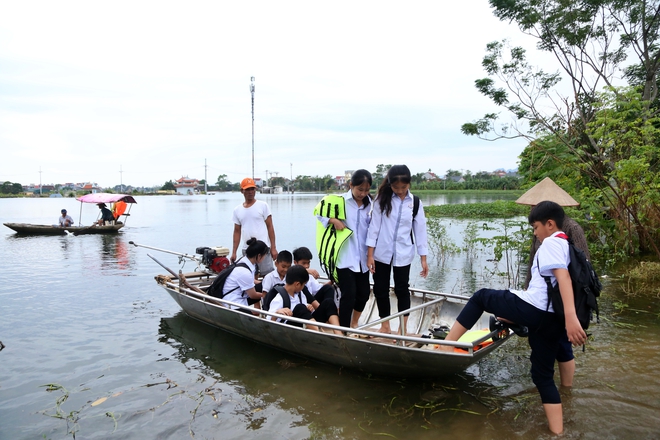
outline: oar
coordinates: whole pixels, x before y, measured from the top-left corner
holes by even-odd
[[[156,259],[156,258],[149,254],[147,254],[149,257],[166,270],[176,279],[187,288],[202,294],[206,294],[206,292],[197,287],[190,284],[185,277],[180,271],[178,275],[172,270]]]
[[[149,257],[166,270],[176,279],[179,279],[179,276],[172,270],[156,259],[156,258],[149,254],[146,255]]]

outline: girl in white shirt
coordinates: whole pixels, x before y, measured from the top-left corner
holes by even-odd
[[[263,294],[256,291],[254,280],[255,266],[263,260],[269,254],[269,249],[265,242],[253,238],[247,241],[248,246],[245,252],[245,256],[238,261],[246,264],[248,268],[240,266],[236,267],[228,276],[223,287],[223,299],[235,303],[249,306],[260,302]],[[242,311],[248,312],[248,310],[240,309]]]
[[[344,194],[346,218],[344,221],[334,218],[319,217],[325,226],[330,222],[338,231],[347,227],[353,232],[341,249],[338,256],[336,265],[338,282],[341,292],[339,307],[340,326],[356,328],[358,324],[358,320],[369,298],[370,290],[366,242],[370,218],[371,198],[369,194],[372,183],[372,177],[370,172],[364,169],[359,169],[353,173],[350,183],[350,189]]]
[[[387,176],[380,185],[373,209],[367,239],[367,264],[374,278],[373,290],[381,319],[390,315],[390,273],[393,272],[395,293],[397,297],[398,311],[410,309],[410,300],[409,283],[410,267],[415,255],[415,248],[420,256],[422,270],[419,275],[426,277],[429,271],[426,259],[428,251],[425,214],[420,200],[417,215],[413,216],[414,198],[410,192],[411,173],[407,165],[394,165],[389,170]],[[381,325],[380,332],[388,333],[392,332],[388,320]],[[403,319],[406,325],[408,316]]]

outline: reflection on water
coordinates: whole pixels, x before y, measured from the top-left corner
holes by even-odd
[[[488,358],[459,375],[426,382],[383,380],[296,358],[237,338],[182,315],[177,304],[152,280],[162,269],[129,241],[192,254],[197,246],[230,246],[233,229],[230,212],[241,200],[240,193],[205,197],[140,197],[125,228],[117,235],[22,237],[5,228],[0,233],[0,256],[4,262],[0,277],[0,339],[7,347],[0,352],[0,439],[71,438],[70,430],[77,429],[76,438],[247,438],[410,438],[433,439],[550,438],[538,396],[529,377],[527,340],[514,338]],[[656,301],[626,298],[616,284],[609,283],[602,301],[601,323],[592,327],[593,339],[585,353],[578,351],[575,388],[564,395],[568,439],[659,438],[660,378],[656,371],[660,361],[659,307]],[[321,195],[262,196],[271,206],[280,250],[314,245],[315,220],[311,212]],[[487,261],[458,255],[443,265],[432,262],[429,278],[410,277],[416,286],[465,294],[494,283]],[[62,207],[74,210],[75,201],[0,199],[0,222],[53,223]],[[60,383],[69,393],[60,410],[75,416],[75,420],[53,418],[57,399],[64,395],[62,391],[47,392],[41,384]],[[465,222],[446,220],[449,236],[460,246]],[[175,270],[181,266],[177,257],[159,253],[159,260]],[[612,307],[620,299],[630,307]]]

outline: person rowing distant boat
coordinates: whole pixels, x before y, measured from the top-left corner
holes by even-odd
[[[101,211],[101,218],[97,221],[97,225],[101,226],[102,225],[110,225],[114,224],[115,218],[111,210],[106,207],[108,206],[104,203],[97,203],[97,205]]]

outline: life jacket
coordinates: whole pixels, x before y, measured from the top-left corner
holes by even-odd
[[[113,215],[115,219],[118,219],[126,210],[127,206],[126,202],[122,201],[119,201],[114,203],[112,210]]]
[[[336,264],[340,250],[346,241],[354,232],[347,227],[341,230],[336,230],[334,226],[329,223],[325,227],[321,221],[317,221],[316,243],[320,264],[325,273],[331,281],[337,282]],[[345,198],[340,195],[327,195],[318,203],[314,210],[316,216],[346,220]]]

